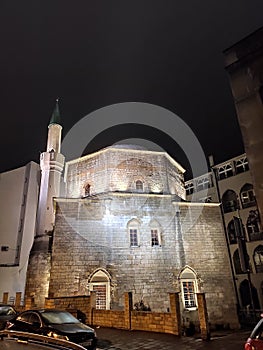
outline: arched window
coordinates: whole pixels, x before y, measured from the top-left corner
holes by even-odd
[[[90,189],[91,185],[88,183],[84,185],[84,194],[85,198],[86,196],[90,196]]]
[[[247,278],[240,283],[240,288],[239,288],[241,299],[242,308],[243,307],[251,306],[249,307],[252,308],[251,294],[252,293],[253,302],[255,309],[259,309],[260,308],[257,290],[253,285],[249,285]],[[250,291],[251,288],[251,292]]]
[[[197,192],[198,191],[202,191],[200,190],[208,189],[210,186],[210,182],[209,177],[203,177],[205,178],[198,179],[196,183]]]
[[[243,158],[238,159],[235,163],[236,174],[238,174],[249,170],[249,167],[247,157],[243,157]]]
[[[96,309],[110,309],[110,276],[107,272],[102,270],[103,269],[99,269],[92,274],[89,280],[89,290],[91,291],[95,291],[96,293]]]
[[[143,182],[141,180],[137,180],[135,184],[135,187],[137,191],[143,191]]]
[[[244,208],[245,208],[256,205],[256,202],[253,188],[252,184],[245,184],[241,189],[240,193],[240,197],[243,209]]]
[[[130,247],[138,247],[140,242],[139,239],[140,239],[139,234],[139,230],[140,224],[138,220],[134,219],[133,219],[128,223],[127,228],[128,226],[128,231],[129,237]]]
[[[234,211],[238,209],[239,209],[239,207],[237,195],[234,190],[228,190],[223,194],[222,199],[222,201],[224,213],[226,213]]]
[[[227,228],[228,235],[229,241],[230,244],[234,244],[237,243],[236,233],[235,231],[234,222],[235,221],[231,220],[228,225]]]
[[[238,249],[236,250],[235,251],[233,255],[233,259],[235,271],[236,274],[242,274],[244,273],[241,267],[240,257],[239,254]]]
[[[151,245],[152,247],[157,246],[161,246],[161,227],[157,220],[153,220],[150,222],[151,238]]]
[[[250,210],[246,225],[248,234],[251,241],[255,240],[262,239],[262,236],[258,233],[260,233],[260,222],[258,210]]]
[[[231,163],[227,163],[222,166],[220,166],[217,170],[218,179],[220,180],[233,176],[234,172],[233,171],[233,167]]]
[[[181,286],[183,306],[187,309],[192,309],[197,307],[197,303],[196,292],[198,292],[198,287],[197,283],[196,274],[193,269],[189,267],[185,267],[181,272],[179,276]]]
[[[254,261],[256,270],[256,272],[263,272],[263,245],[259,245],[259,246],[255,248],[253,256]]]

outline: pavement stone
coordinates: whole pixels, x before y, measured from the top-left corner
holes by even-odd
[[[211,334],[211,341],[204,341],[197,336],[193,337],[179,337],[171,334],[137,331],[131,331],[108,328],[96,328],[97,335],[99,340],[98,343],[98,350],[160,350],[158,349],[167,350],[215,350],[213,349],[222,350],[240,350],[244,349],[244,343],[251,331],[227,331],[215,332]]]

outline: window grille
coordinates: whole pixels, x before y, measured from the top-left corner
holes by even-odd
[[[130,229],[130,246],[138,246],[138,236],[137,229]]]

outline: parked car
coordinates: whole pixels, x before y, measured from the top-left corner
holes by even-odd
[[[70,342],[65,340],[57,339],[37,334],[7,330],[0,330],[0,350],[8,350],[12,349],[13,350],[85,350],[85,348],[78,344]]]
[[[17,314],[16,310],[10,305],[4,304],[0,304],[0,330],[5,328],[6,322],[12,318]]]
[[[256,326],[254,328],[246,342],[244,347],[245,349],[246,350],[263,350],[263,318],[261,319],[260,319]]]
[[[7,329],[10,330],[22,331],[44,335],[58,339],[63,339],[80,345],[89,350],[95,350],[97,343],[97,337],[94,329],[84,324],[77,319],[70,313],[65,311],[53,309],[40,309],[36,310],[26,310],[7,322]]]

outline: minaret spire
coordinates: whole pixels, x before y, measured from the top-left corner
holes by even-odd
[[[55,106],[48,126],[48,135],[47,148],[47,152],[53,152],[60,153],[61,143],[61,132],[62,130],[60,113],[59,108],[58,99],[57,97]]]
[[[49,124],[49,125],[54,124],[62,125],[61,124],[61,120],[59,106],[59,98],[57,98],[56,101],[55,107],[52,114]]]

